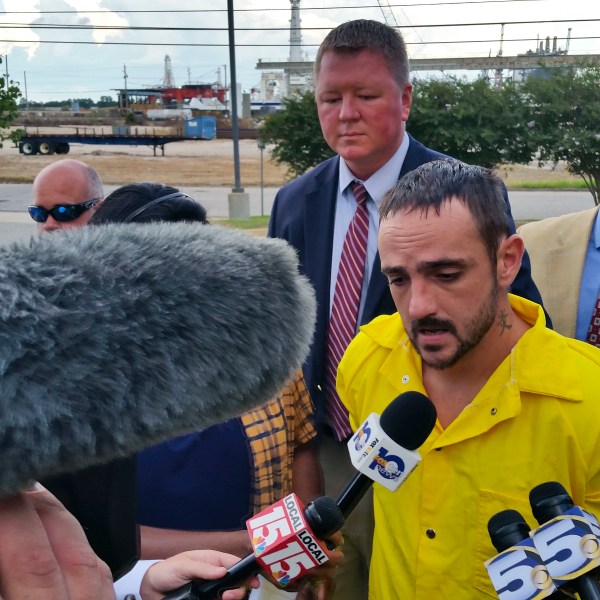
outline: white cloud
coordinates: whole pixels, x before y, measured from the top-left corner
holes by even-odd
[[[104,26],[125,27],[129,25],[127,19],[117,13],[110,10],[102,6],[102,1],[92,0],[66,0],[67,4],[73,8],[82,18],[83,21],[94,27]],[[100,44],[111,38],[123,38],[123,32],[114,30],[93,29],[93,40]],[[100,11],[87,14],[83,11]]]
[[[32,29],[26,28],[13,28],[6,26],[1,29],[2,39],[13,40],[18,40],[11,42],[2,42],[0,39],[0,54],[8,55],[14,48],[22,48],[26,50],[28,58],[33,58],[39,46],[39,36]],[[39,17],[39,0],[4,0],[3,5],[6,13],[15,13],[18,11],[23,11],[19,14],[10,14],[5,15],[4,23],[13,23],[23,25],[30,25],[35,19]]]

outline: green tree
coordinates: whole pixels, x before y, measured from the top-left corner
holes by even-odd
[[[293,177],[300,175],[327,158],[331,157],[334,153],[327,145],[322,134],[318,119],[314,93],[307,92],[301,96],[284,99],[284,106],[282,110],[272,113],[266,117],[261,126],[259,132],[260,140],[267,144],[273,144],[271,154],[276,161],[287,166],[289,175]]]
[[[52,100],[48,101],[43,101],[38,104],[44,108],[59,108],[68,109],[70,105],[70,100]]]
[[[6,130],[12,123],[18,114],[18,100],[22,93],[12,80],[6,81],[6,77],[0,76],[0,148],[4,139],[14,139],[12,134],[8,134]],[[2,64],[2,59],[0,55],[0,64]]]
[[[70,107],[73,103],[77,103],[80,109],[90,109],[94,104],[94,100],[91,98],[75,98],[66,100]]]
[[[97,105],[100,108],[110,107],[113,106],[117,106],[117,103],[115,99],[114,100],[112,96],[108,96],[104,95],[99,97],[101,98],[98,100]]]
[[[578,68],[554,69],[545,77],[531,77],[524,85],[539,145],[539,163],[564,161],[571,173],[582,176],[597,206],[600,202],[600,66],[582,64]]]
[[[414,81],[412,106],[407,126],[409,132],[432,148],[466,162],[490,168],[505,163],[526,163],[530,161],[536,149],[535,137],[527,117],[527,107],[519,90],[509,82],[495,87],[483,78],[472,81],[451,77],[442,80],[437,79],[419,80]]]

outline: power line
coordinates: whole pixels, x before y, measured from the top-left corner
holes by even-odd
[[[89,41],[57,40],[31,40],[17,39],[19,40],[0,39],[1,43],[71,44],[88,45],[144,46],[203,47],[228,47],[227,43],[162,42],[151,41],[145,42],[112,42],[108,41],[102,42]],[[434,41],[404,42],[408,46],[410,45],[417,46],[425,44],[432,45],[490,43],[498,43],[500,39],[492,39],[488,40],[458,40]],[[272,47],[287,48],[288,44],[283,42],[279,44],[255,43],[250,44],[236,43],[236,47]],[[522,38],[506,39],[505,37],[504,42],[535,42],[540,41],[536,38]],[[571,36],[570,40],[593,40],[600,39],[600,36],[588,36],[576,37]],[[310,47],[318,47],[320,44],[303,44],[303,46]],[[556,38],[560,40],[567,38]]]
[[[68,14],[72,15],[117,13],[122,14],[150,14],[173,13],[226,13],[228,9],[166,9],[144,10],[106,10],[55,10],[33,11],[3,11],[3,14],[34,14],[38,15],[55,14]],[[457,6],[474,4],[479,5],[525,2],[523,3],[544,2],[548,0],[462,0],[457,2],[426,2],[410,4],[390,4],[390,8],[411,8],[415,7],[449,5]],[[364,9],[379,9],[379,4],[368,5],[361,4],[357,6],[303,6],[303,11],[355,10],[359,8]],[[236,8],[234,13],[267,11],[271,12],[284,11],[289,14],[289,7],[279,8],[270,6],[266,8]]]
[[[46,24],[34,23],[30,24],[18,23],[3,23],[2,26],[11,28],[74,30],[103,30],[126,31],[174,31],[179,32],[183,31],[198,32],[224,32],[228,31],[228,27],[180,27],[158,26],[136,26],[96,25]],[[555,24],[578,23],[594,23],[600,21],[600,18],[588,18],[584,19],[559,19],[537,20],[484,22],[454,23],[410,25],[410,28],[438,28],[461,27],[480,27],[506,25]],[[290,27],[237,27],[235,31],[260,32],[288,32]],[[329,31],[331,27],[303,27],[303,31]]]

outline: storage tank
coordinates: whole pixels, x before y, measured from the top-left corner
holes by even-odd
[[[192,118],[192,110],[188,108],[183,109],[149,109],[146,116],[150,120],[164,120],[169,119],[186,120]]]

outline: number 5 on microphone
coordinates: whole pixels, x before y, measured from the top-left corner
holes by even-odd
[[[558,582],[562,582],[572,580],[600,565],[600,541],[596,533],[598,528],[594,518],[588,520],[588,513],[584,513],[579,507],[575,507],[561,515],[549,521],[531,533],[532,539],[552,578]]]
[[[557,590],[546,568],[531,541],[527,539],[518,546],[514,546],[499,554],[485,563],[490,579],[500,600],[540,600],[549,596]]]

